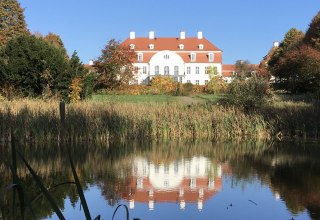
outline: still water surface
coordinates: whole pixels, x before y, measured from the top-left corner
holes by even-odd
[[[108,146],[70,146],[78,174],[81,180],[90,211],[93,217],[101,215],[102,219],[111,219],[114,211],[119,204],[124,204],[129,208],[130,219],[138,218],[142,220],[185,219],[238,219],[242,220],[267,219],[287,220],[292,219],[320,219],[320,147],[315,143],[300,144],[286,143],[265,143],[249,142],[247,143],[180,143],[116,144]],[[68,159],[60,148],[52,146],[40,147],[32,146],[21,149],[28,160],[41,177],[48,188],[62,182],[72,181],[72,175]],[[67,219],[85,219],[74,185],[67,184],[52,190],[52,194]],[[45,199],[40,197],[33,204],[38,219],[59,219],[51,210]],[[37,195],[37,189],[26,169],[20,164],[19,172],[24,181],[28,186],[30,197]],[[125,208],[120,208],[116,215],[115,219],[125,219]],[[3,168],[4,177],[0,182],[0,187],[10,182],[9,174],[5,173]]]

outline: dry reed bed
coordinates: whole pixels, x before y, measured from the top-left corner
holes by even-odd
[[[220,106],[206,105],[186,105],[174,103],[160,104],[151,103],[149,104],[141,103],[137,104],[133,103],[110,103],[88,102],[82,102],[80,103],[66,105],[66,121],[64,130],[66,131],[66,139],[72,141],[93,141],[104,142],[114,138],[126,140],[131,139],[151,139],[155,140],[189,138],[195,139],[200,138],[210,139],[219,138],[239,138],[246,137],[256,139],[265,138],[269,136],[270,132],[270,127],[261,114],[247,115],[243,113],[235,108],[225,108]],[[25,141],[45,142],[55,140],[59,140],[61,126],[59,112],[59,103],[55,101],[46,102],[38,100],[19,100],[11,102],[2,102],[0,108],[0,136],[3,141],[10,141],[10,129],[12,128],[17,137]]]

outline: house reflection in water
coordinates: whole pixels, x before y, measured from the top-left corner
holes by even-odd
[[[122,198],[126,199],[129,203],[129,208],[134,209],[136,202],[141,203],[147,203],[149,207],[149,210],[154,210],[157,203],[175,203],[179,204],[181,210],[185,209],[187,203],[196,203],[199,211],[203,210],[203,203],[222,189],[222,172],[225,166],[220,164],[214,164],[208,159],[204,157],[194,157],[189,160],[176,161],[170,164],[154,164],[143,158],[135,158],[133,164],[130,190],[128,195],[122,195]]]

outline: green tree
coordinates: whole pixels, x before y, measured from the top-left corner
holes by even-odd
[[[278,76],[279,72],[278,74],[277,70],[273,68],[277,65],[277,62],[279,62],[279,59],[284,56],[286,52],[292,49],[301,45],[304,35],[304,33],[302,31],[298,30],[295,28],[291,28],[285,35],[284,39],[283,40],[280,44],[278,48],[275,49],[272,53],[268,62],[268,68],[273,75]]]
[[[68,93],[68,88],[72,79],[71,75],[67,73],[68,62],[64,51],[48,43],[42,39],[29,35],[22,35],[16,38],[11,39],[1,51],[0,58],[1,62],[0,63],[0,86],[7,97],[10,98],[13,91],[23,96],[38,96],[49,92],[53,94],[62,94],[65,98]]]
[[[320,50],[320,10],[311,22],[307,31],[305,35],[304,42],[319,50]]]
[[[122,87],[128,85],[134,78],[134,68],[132,63],[136,55],[134,51],[130,50],[129,46],[123,45],[116,41],[115,39],[110,40],[102,51],[102,53],[98,59],[94,63],[97,74],[96,89],[113,89]]]
[[[79,94],[81,99],[84,99],[90,97],[93,92],[94,80],[95,77],[93,73],[91,73],[86,69],[78,56],[76,51],[74,51],[69,61],[69,68],[68,73],[72,76],[73,80],[73,84],[77,84],[78,82],[80,89]]]
[[[5,45],[8,41],[9,40],[22,34],[24,34],[28,33],[28,31],[26,27],[25,19],[23,14],[23,10],[17,0],[1,0],[0,3],[0,46],[1,46]]]

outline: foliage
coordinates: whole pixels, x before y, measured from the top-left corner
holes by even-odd
[[[74,51],[69,61],[69,67],[68,72],[73,79],[73,83],[76,83],[80,90],[79,89],[79,94],[81,99],[85,99],[91,97],[92,93],[93,93],[94,81],[95,78],[94,73],[89,72],[84,66],[79,57],[78,56],[76,51]],[[71,91],[69,92],[72,92],[72,88]]]
[[[121,45],[117,40],[111,39],[106,45],[98,59],[94,63],[96,71],[98,75],[96,81],[95,90],[102,89],[113,89],[126,86],[132,81],[134,80],[134,72],[133,74],[134,69],[132,63],[135,57],[134,51],[130,50],[129,46]]]
[[[233,105],[242,108],[246,111],[249,111],[255,108],[260,107],[267,102],[267,98],[269,97],[270,93],[269,85],[267,81],[263,78],[257,77],[253,77],[246,80],[242,80],[236,79],[231,82],[228,86],[226,96],[224,102],[230,105]]]
[[[304,42],[319,50],[320,50],[320,10],[311,22],[307,31],[305,35]]]
[[[278,87],[294,93],[309,92],[318,92],[320,84],[320,51],[319,51],[307,45],[303,45],[299,47],[286,52],[284,56],[279,59],[277,63],[273,68],[276,74],[276,76],[280,78],[280,82],[278,83]]]
[[[252,75],[252,73],[255,69],[253,65],[251,65],[249,61],[245,60],[237,60],[235,64],[235,70],[237,74],[237,77],[243,79],[247,77],[251,77]]]
[[[172,77],[168,76],[156,76],[152,78],[150,85],[150,93],[153,94],[168,94],[173,92],[176,90],[176,86],[177,86]]]
[[[0,3],[0,47],[5,45],[9,40],[18,36],[28,33],[28,31],[26,27],[25,19],[23,14],[23,10],[17,0],[1,0]]]
[[[205,88],[205,92],[207,93],[214,94],[220,94],[225,93],[227,88],[227,84],[222,78],[217,76],[210,79],[210,81],[206,84]]]
[[[186,83],[182,85],[182,89],[181,94],[187,96],[191,94],[193,90],[193,84],[191,83]]]
[[[70,92],[68,96],[70,100],[71,103],[75,103],[79,101],[80,101],[80,94],[82,91],[83,84],[82,83],[82,79],[79,77],[75,77],[72,81],[70,87],[69,86]]]
[[[43,92],[48,90],[55,94],[61,93],[63,95],[67,95],[69,86],[71,82],[71,77],[67,72],[68,63],[66,59],[66,55],[64,51],[49,44],[42,39],[28,35],[23,35],[9,41],[3,49],[0,55],[2,62],[0,62],[0,85],[3,89],[4,94],[10,99],[13,92],[20,94],[23,96],[38,96],[44,93]]]

